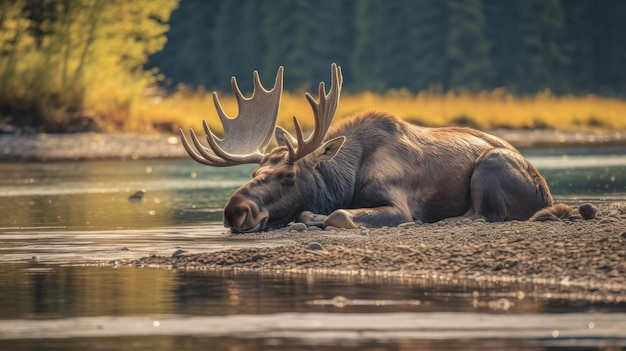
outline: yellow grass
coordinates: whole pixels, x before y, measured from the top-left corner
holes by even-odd
[[[389,112],[413,123],[432,126],[463,124],[485,129],[502,127],[513,128],[549,128],[567,130],[587,130],[591,129],[626,130],[626,101],[620,99],[595,96],[577,97],[570,96],[556,97],[545,91],[529,97],[515,97],[503,90],[478,93],[449,93],[445,94],[423,92],[416,95],[400,89],[382,95],[366,92],[353,94],[343,93],[334,122],[368,109]],[[212,128],[218,133],[221,129],[213,104],[211,94],[202,92],[180,92],[163,99],[153,98],[151,102],[142,103],[135,106],[134,113],[140,121],[155,123],[168,123],[185,128],[192,127],[196,130],[201,130],[201,119],[206,118]],[[295,113],[305,129],[311,129],[313,122],[312,113],[303,93],[294,93],[284,92],[279,113],[278,124],[290,130],[293,128],[292,117]],[[232,95],[220,94],[220,100],[227,114],[234,117],[237,112],[236,101]]]

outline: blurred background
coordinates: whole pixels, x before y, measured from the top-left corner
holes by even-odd
[[[210,92],[217,89],[228,113],[236,116],[237,108],[230,89],[230,76],[237,76],[242,91],[252,90],[252,70],[258,70],[266,87],[271,87],[278,66],[285,66],[285,91],[278,123],[290,127],[292,114],[307,115],[311,112],[302,93],[315,90],[320,80],[329,83],[330,63],[335,62],[344,67],[344,91],[336,119],[367,109],[386,110],[414,123],[433,126],[455,124],[486,128],[542,128],[572,130],[605,129],[626,129],[626,2],[619,0],[412,0],[384,1],[364,0],[273,1],[237,0],[170,0],[136,1],[114,0],[0,0],[0,123],[20,131],[106,131],[171,132],[180,127],[199,127],[202,117],[215,122]],[[301,118],[307,128],[311,119]]]

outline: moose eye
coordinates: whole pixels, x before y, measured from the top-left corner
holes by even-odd
[[[281,180],[281,184],[286,185],[290,185],[294,183],[295,173],[296,172],[289,172],[285,174]]]

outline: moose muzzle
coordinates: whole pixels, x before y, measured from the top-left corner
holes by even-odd
[[[234,195],[230,200],[224,209],[224,226],[227,228],[231,228],[231,231],[237,233],[245,233],[262,231],[267,225],[269,214],[266,210],[260,208],[257,203],[250,199],[240,196]]]

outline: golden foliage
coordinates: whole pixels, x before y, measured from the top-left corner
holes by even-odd
[[[178,4],[177,0],[139,1],[113,0],[86,0],[66,1],[44,0],[34,3],[22,0],[0,3],[0,9],[4,14],[0,19],[0,107],[15,114],[17,119],[31,119],[23,122],[61,125],[73,115],[87,115],[105,118],[109,124],[122,125],[132,116],[132,107],[142,95],[146,87],[154,82],[157,77],[153,72],[142,72],[142,66],[149,55],[162,49],[166,39],[164,33],[170,28],[166,23],[172,11]]]
[[[503,90],[498,90],[476,94],[464,92],[447,94],[428,92],[413,94],[405,90],[387,92],[382,95],[366,92],[353,94],[347,93],[342,94],[336,117],[335,122],[359,112],[367,110],[384,111],[398,116],[412,123],[429,126],[466,125],[484,129],[497,128],[547,128],[567,130],[604,129],[626,130],[626,101],[618,99],[595,96],[576,97],[572,96],[558,97],[551,95],[548,90],[529,97],[516,97]],[[192,127],[197,131],[202,130],[201,120],[205,118],[215,132],[222,130],[213,105],[211,94],[200,91],[193,92],[182,90],[164,99],[157,99],[141,105],[136,111],[140,120],[153,123],[171,124],[185,128]],[[309,129],[313,127],[312,113],[303,93],[284,92],[279,113],[278,124],[288,129],[292,128],[292,115],[296,114],[304,128]],[[229,116],[234,117],[237,113],[236,101],[232,95],[219,94],[220,100]]]

